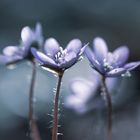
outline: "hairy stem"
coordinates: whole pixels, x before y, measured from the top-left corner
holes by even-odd
[[[33,68],[31,81],[29,95],[29,121],[30,131],[31,139],[34,140],[41,140],[38,128],[34,117],[34,90],[36,75],[36,65],[34,61],[31,61]]]
[[[53,117],[53,121],[52,136],[52,140],[57,140],[58,138],[58,134],[57,136],[58,130],[58,113],[59,99],[60,90],[62,78],[63,76],[63,74],[58,74],[58,79],[56,92],[54,102],[54,108]]]
[[[107,137],[108,135],[108,140],[112,140],[112,104],[111,97],[109,93],[108,89],[105,82],[105,77],[103,77],[102,82],[102,91],[105,97],[107,104],[108,115],[107,119],[108,123],[108,132],[106,133],[108,133]]]

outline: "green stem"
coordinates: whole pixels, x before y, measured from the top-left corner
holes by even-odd
[[[57,133],[58,135],[58,112],[59,102],[59,98],[61,83],[63,75],[63,73],[60,74],[58,74],[58,80],[56,92],[54,102],[54,108],[53,119],[53,123],[52,136],[52,140],[57,140],[58,138]]]
[[[31,81],[29,95],[29,121],[30,131],[31,139],[34,140],[41,140],[38,128],[34,117],[34,90],[36,75],[36,65],[34,61],[31,61],[33,68]]]
[[[107,119],[108,123],[108,132],[106,133],[108,133],[107,137],[108,135],[108,140],[112,140],[112,104],[111,97],[109,93],[108,89],[105,82],[105,77],[103,77],[102,82],[102,91],[105,97],[107,103],[108,117],[108,121]]]

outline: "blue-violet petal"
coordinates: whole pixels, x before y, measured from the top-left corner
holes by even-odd
[[[74,39],[70,41],[67,46],[65,50],[67,51],[65,52],[69,52],[73,51],[77,54],[80,53],[81,48],[82,46],[82,42],[78,39]]]
[[[36,50],[35,48],[31,48],[32,53],[37,60],[41,63],[43,64],[47,64],[51,66],[57,66],[54,60],[47,56],[41,52]]]
[[[134,69],[140,65],[140,61],[136,61],[138,62],[134,62],[126,63],[128,64],[124,65],[124,68],[128,70],[129,71]]]
[[[125,46],[124,46],[117,48],[113,53],[113,54],[115,62],[113,63],[116,63],[117,66],[120,67],[124,65],[128,59],[129,53],[129,49]]]
[[[108,51],[108,48],[105,41],[101,38],[100,37],[96,37],[93,41],[93,45],[94,49],[93,47],[95,55],[95,56],[99,63],[100,62],[102,64],[103,64],[105,59],[106,59]]]
[[[117,68],[115,69],[114,69],[106,73],[106,76],[109,77],[114,77],[119,76],[127,71],[125,70],[127,69],[121,68]]]
[[[58,46],[60,46],[58,42],[53,38],[50,38],[45,41],[44,49],[45,53],[49,56],[54,57],[56,53],[57,54],[60,50],[60,47]]]

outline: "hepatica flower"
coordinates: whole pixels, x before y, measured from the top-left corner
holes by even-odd
[[[59,97],[61,85],[62,78],[65,70],[69,68],[75,64],[83,53],[85,49],[86,45],[83,48],[81,41],[78,39],[74,39],[69,42],[65,49],[62,48],[57,41],[53,38],[50,38],[46,40],[44,46],[44,51],[45,53],[38,51],[34,48],[31,49],[32,53],[37,60],[42,64],[40,65],[46,68],[50,71],[52,72],[52,71],[58,74],[58,80],[56,88],[56,93],[54,99],[54,104],[53,121],[52,136],[52,140],[57,140],[58,138],[58,109]]]
[[[112,102],[110,94],[107,86],[105,82],[106,78],[109,77],[125,76],[129,76],[130,75],[130,71],[140,65],[140,61],[134,62],[126,63],[128,59],[129,53],[129,49],[125,46],[123,46],[118,48],[114,51],[112,53],[108,51],[108,48],[105,41],[101,38],[98,37],[93,40],[93,51],[89,48],[86,49],[85,53],[87,57],[91,64],[92,68],[99,72],[102,76],[102,80],[101,89],[104,96],[105,101],[107,102],[108,114],[108,138],[107,138],[108,140],[112,140]]]
[[[70,84],[70,88],[71,94],[65,98],[65,106],[72,109],[78,113],[81,114],[85,113],[93,109],[101,108],[103,105],[103,103],[99,96],[97,91],[100,87],[101,79],[100,75],[96,73],[93,73],[90,77],[90,79],[77,78],[73,80],[72,81]],[[114,89],[115,86],[115,89],[118,81],[118,79],[114,78],[107,78],[106,80],[106,84],[109,91],[110,92],[112,92]]]
[[[86,49],[86,55],[91,64],[92,67],[96,70],[102,75],[106,77],[112,77],[129,74],[129,71],[133,70],[135,68],[140,65],[140,61],[134,62],[126,63],[128,59],[129,53],[129,49],[125,46],[120,47],[118,48],[114,51],[112,53],[108,51],[108,48],[105,41],[101,38],[98,37],[94,39],[93,44],[93,51],[89,48]]]
[[[89,106],[87,104],[90,99],[96,95],[96,91],[99,84],[99,77],[98,77],[95,75],[93,75],[92,80],[88,80],[81,78],[77,78],[73,80],[72,81],[70,84],[70,90],[72,94],[71,94],[65,98],[65,106],[68,108],[70,108],[76,111],[77,113],[82,114],[88,111],[89,110]]]
[[[34,119],[34,112],[33,103],[34,93],[34,89],[36,74],[36,65],[34,61],[34,58],[31,52],[31,47],[35,47],[38,48],[42,46],[43,41],[42,32],[42,28],[40,24],[36,24],[36,25],[35,29],[31,29],[31,28],[27,26],[22,29],[21,34],[21,44],[18,46],[8,46],[3,49],[3,54],[0,55],[0,63],[3,64],[7,64],[5,65],[11,64],[15,64],[15,63],[20,61],[26,59],[30,61],[33,67],[31,82],[30,86],[29,97],[29,120],[31,135],[33,140],[35,139],[40,140],[40,137],[36,122]]]
[[[84,51],[86,46],[82,47],[82,44],[80,40],[78,39],[74,39],[70,41],[65,49],[62,48],[57,41],[53,38],[50,38],[45,41],[44,50],[45,53],[38,51],[34,48],[32,48],[32,52],[36,59],[40,62],[42,66],[50,69],[56,72],[60,73],[74,65],[77,62]]]
[[[3,54],[0,55],[0,63],[2,64],[6,64],[15,63],[23,59],[31,59],[31,52],[30,50],[31,46],[34,47],[39,47],[41,46],[43,42],[42,31],[41,25],[39,23],[35,25],[37,26],[36,27],[35,29],[31,29],[31,28],[27,26],[22,29],[21,34],[21,44],[18,46],[8,46],[3,49]]]

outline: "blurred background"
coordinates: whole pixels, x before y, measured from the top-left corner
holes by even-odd
[[[58,1],[50,0],[26,0],[22,1],[18,0],[0,0],[0,48],[1,52],[4,47],[8,45],[18,45],[21,37],[20,36],[21,29],[26,26],[34,27],[37,22],[41,23],[43,27],[43,33],[46,38],[52,37],[56,38],[61,45],[65,47],[70,40],[74,38],[80,38],[83,43],[90,42],[91,46],[93,38],[97,36],[103,37],[106,41],[111,51],[122,45],[127,45],[130,50],[130,54],[129,61],[133,61],[140,60],[140,1],[136,0],[110,0],[106,1],[102,0],[64,0]],[[27,115],[28,113],[28,98],[32,67],[25,61],[17,65],[17,66],[12,70],[4,66],[0,65],[0,140],[30,140]],[[63,81],[60,108],[60,127],[59,132],[64,134],[59,136],[59,139],[64,140],[106,140],[106,113],[105,104],[101,98],[98,104],[95,99],[87,101],[87,110],[81,112],[74,109],[76,108],[67,106],[66,99],[70,96],[71,92],[69,85],[74,80],[72,79],[78,77],[88,79],[93,73],[93,71],[88,64],[87,60],[83,60],[74,66],[65,73]],[[128,78],[118,79],[121,81],[116,84],[112,93],[114,94],[113,101],[114,114],[113,115],[113,140],[119,140],[139,140],[140,138],[140,89],[140,68],[138,68],[132,72],[132,76]],[[52,74],[38,67],[38,70],[35,93],[35,111],[39,128],[41,134],[42,140],[51,140],[51,126],[52,116],[51,118],[54,90],[57,78]]]

